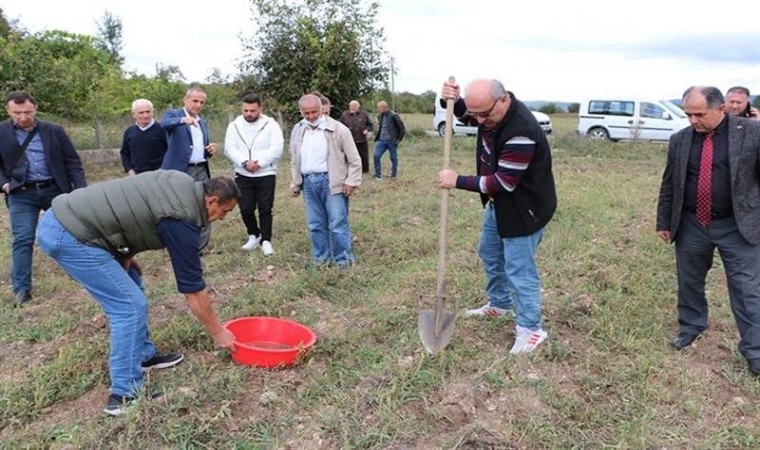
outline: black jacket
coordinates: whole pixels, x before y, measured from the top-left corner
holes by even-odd
[[[536,142],[536,149],[533,158],[514,191],[493,196],[499,235],[503,238],[525,236],[535,233],[544,227],[552,218],[557,206],[557,200],[550,149],[546,136],[530,110],[510,92],[511,104],[505,116],[495,129],[495,150],[492,155],[491,167],[496,167],[500,151],[506,142],[515,137],[526,137]],[[482,138],[482,127],[479,126],[475,163],[480,176],[480,156],[483,151]],[[466,106],[461,98],[455,105],[455,114],[463,116]],[[484,207],[491,198],[481,193],[481,199]]]
[[[65,193],[77,188],[86,186],[85,174],[79,157],[71,141],[61,126],[56,124],[37,120],[38,133],[42,141],[49,169],[59,189]],[[18,144],[11,119],[0,122],[0,187],[9,182],[11,191],[25,184],[28,161],[22,154],[16,166],[12,167]]]
[[[391,140],[398,143],[402,140],[406,132],[404,124],[399,115],[393,111],[389,110],[384,113],[378,115],[378,130],[373,141],[379,141],[383,124],[383,115],[387,114],[389,118],[390,129],[389,129]]]

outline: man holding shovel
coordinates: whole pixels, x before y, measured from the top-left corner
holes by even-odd
[[[478,251],[488,280],[486,288],[489,304],[506,310],[514,306],[510,304],[494,305],[498,300],[509,301],[511,289],[516,307],[516,338],[510,354],[531,353],[546,339],[547,334],[541,327],[541,285],[536,259],[536,252],[542,237],[543,229],[553,216],[557,203],[549,144],[540,126],[528,108],[497,80],[479,79],[468,84],[465,99],[460,98],[459,84],[446,81],[442,89],[442,103],[449,99],[454,100],[454,114],[459,118],[466,113],[475,118],[479,124],[476,151],[476,175],[469,176],[459,175],[451,170],[442,170],[438,176],[438,186],[449,189],[456,188],[479,193],[485,209]]]

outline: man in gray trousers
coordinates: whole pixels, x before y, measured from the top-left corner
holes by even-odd
[[[751,372],[760,377],[760,172],[760,122],[725,114],[724,99],[718,88],[697,86],[685,90],[682,106],[692,125],[674,134],[670,140],[667,161],[660,190],[657,217],[657,235],[665,241],[675,243],[678,286],[678,319],[680,330],[670,343],[678,351],[691,345],[708,327],[708,306],[705,294],[705,278],[712,265],[715,247],[719,250],[726,271],[729,298],[740,336],[738,348],[747,361]]]

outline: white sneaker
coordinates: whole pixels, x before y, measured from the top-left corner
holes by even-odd
[[[509,353],[512,354],[520,354],[534,352],[541,343],[545,341],[548,335],[544,330],[540,329],[536,331],[532,331],[526,328],[516,325],[516,338],[513,346]]]
[[[250,251],[258,247],[260,242],[260,237],[253,235],[249,235],[248,240],[241,248],[242,249],[248,251]]]
[[[463,314],[466,316],[483,316],[498,317],[502,317],[507,315],[514,316],[514,312],[512,309],[500,308],[491,306],[490,302],[480,307],[475,309],[468,310]]]
[[[261,247],[262,251],[265,256],[269,256],[273,254],[274,252],[272,245],[269,241],[262,241],[261,243]]]

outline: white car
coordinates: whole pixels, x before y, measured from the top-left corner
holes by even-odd
[[[638,99],[622,97],[597,97],[583,101],[580,105],[578,116],[579,122],[577,129],[578,134],[594,139],[617,141],[622,140],[668,141],[671,135],[688,126],[689,122],[687,117],[681,108],[667,100]]]
[[[453,130],[454,134],[477,135],[477,128],[478,124],[476,119],[470,116],[466,115],[458,120],[455,118]],[[440,99],[438,97],[435,103],[435,112],[433,120],[433,128],[438,131],[439,135],[442,136],[445,134],[445,129],[446,109],[440,106]],[[543,113],[535,111],[531,111],[539,123],[545,134],[551,134],[553,129],[551,120],[549,116]]]

